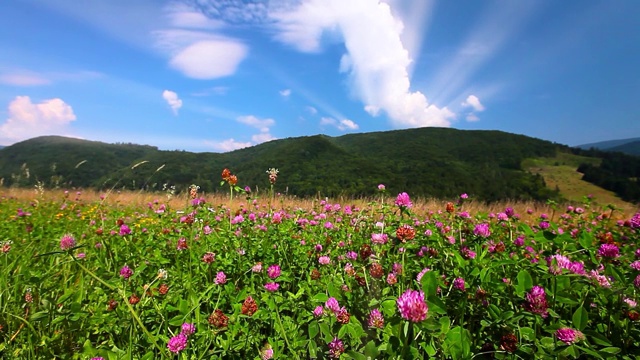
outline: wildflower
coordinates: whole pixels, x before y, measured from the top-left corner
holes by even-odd
[[[267,274],[271,279],[275,279],[281,275],[281,269],[279,265],[275,264],[270,266],[269,267],[267,270]]]
[[[311,272],[310,277],[313,280],[319,280],[321,278],[321,274],[318,270],[314,268]]]
[[[329,256],[320,256],[318,260],[319,264],[323,265],[327,265],[331,263],[330,258]]]
[[[348,324],[350,319],[350,315],[344,306],[335,313],[337,321],[342,324]]]
[[[184,323],[183,322],[181,330],[182,328],[181,334],[183,334],[188,337],[194,333],[195,333],[196,329],[195,325],[193,324],[188,323]]]
[[[379,184],[377,187],[379,191],[384,191],[386,188],[387,187],[383,184]]]
[[[215,261],[215,253],[211,252],[208,252],[204,254],[202,258],[202,261],[208,264],[210,264]]]
[[[415,238],[416,232],[414,228],[406,224],[401,226],[396,230],[396,237],[403,243],[407,241],[407,240],[411,240]]]
[[[32,303],[33,301],[33,297],[31,288],[27,288],[24,297],[24,301],[27,303]]]
[[[187,337],[183,334],[181,333],[171,338],[168,343],[167,346],[170,351],[177,354],[178,353],[186,348],[187,342]]]
[[[334,337],[334,339],[328,344],[329,350],[329,357],[334,358],[339,358],[342,353],[344,352],[344,347],[343,343],[338,337]]]
[[[231,186],[235,186],[237,183],[237,177],[236,175],[233,175],[229,176],[228,182]]]
[[[384,275],[384,271],[382,267],[379,263],[372,263],[370,266],[369,271],[370,275],[374,278],[380,278]]]
[[[252,316],[258,309],[258,307],[256,301],[250,296],[248,296],[243,303],[241,308],[241,312],[243,315]]]
[[[623,300],[629,307],[634,308],[637,306],[637,302],[632,299],[628,298],[624,298]]]
[[[188,249],[187,241],[186,238],[182,237],[178,239],[176,247],[177,250],[180,251]]]
[[[194,184],[191,184],[189,188],[189,192],[191,199],[196,199],[198,192],[198,191],[200,187]]]
[[[161,295],[165,295],[167,294],[169,290],[169,287],[165,282],[158,287],[158,291]]]
[[[424,299],[424,293],[421,291],[417,291],[408,289],[398,298],[397,303],[398,308],[402,317],[403,318],[412,322],[419,322],[425,320],[428,312],[428,307]]]
[[[524,244],[524,236],[520,235],[522,236],[519,236],[513,241],[514,245],[519,246],[523,246]]]
[[[465,290],[465,282],[463,278],[458,277],[458,278],[455,279],[453,283],[453,287],[459,290],[464,292]]]
[[[226,169],[223,169],[221,176],[223,180],[224,181],[228,181],[231,174],[230,170],[228,168],[224,168]]]
[[[1,242],[2,246],[1,249],[2,253],[7,254],[11,249],[12,242],[13,241],[9,240],[2,243]]]
[[[365,260],[369,259],[369,258],[372,254],[373,253],[370,245],[366,244],[363,244],[361,248],[359,254],[361,259]]]
[[[221,271],[217,273],[215,280],[215,284],[220,285],[225,284],[227,280],[226,275],[223,271]]]
[[[369,315],[368,326],[371,328],[377,328],[382,329],[384,326],[384,318],[381,312],[377,309],[372,309]]]
[[[620,257],[619,251],[619,249],[616,245],[612,244],[602,244],[599,249],[597,254],[603,257],[610,258]]]
[[[270,344],[267,343],[261,352],[261,356],[262,360],[268,360],[273,358],[274,353],[272,348]]]
[[[258,262],[251,268],[252,272],[256,273],[260,273],[262,270],[262,263],[260,262]]]
[[[106,360],[102,357],[93,357],[89,360]]]
[[[514,334],[508,333],[510,334],[503,335],[500,340],[500,349],[509,353],[515,353],[517,349],[518,344],[518,340],[516,336]]]
[[[630,267],[635,270],[639,270],[640,272],[640,261],[634,261],[634,262],[630,264]]]
[[[483,224],[477,224],[474,229],[474,234],[485,238],[489,237],[491,234],[489,227],[489,224],[485,223],[481,223]]]
[[[381,234],[375,233],[371,235],[371,239],[372,243],[377,244],[383,245],[387,243],[388,239],[388,236],[385,234]]]
[[[347,258],[351,260],[356,260],[358,255],[356,252],[352,251],[348,251],[346,255]]]
[[[265,172],[268,174],[269,174],[269,180],[272,185],[276,183],[278,174],[279,173],[278,169],[272,168],[271,168]]]
[[[157,278],[160,279],[167,279],[168,275],[168,272],[164,269],[159,269],[158,271]]]
[[[120,271],[120,276],[124,278],[125,279],[129,279],[133,274],[133,270],[126,265],[122,267]]]
[[[60,240],[60,246],[61,250],[65,251],[70,249],[74,247],[76,245],[76,241],[73,236],[69,234],[64,234]]]
[[[112,311],[116,309],[118,305],[118,302],[116,300],[112,299],[110,299],[107,304],[107,309],[108,311]]]
[[[543,287],[535,285],[526,296],[526,300],[525,309],[530,312],[536,314],[540,315],[544,318],[548,317],[547,303],[545,291]]]
[[[270,292],[274,292],[278,290],[280,285],[278,284],[280,283],[273,282],[269,282],[271,283],[266,283],[264,286],[265,289]]]
[[[461,249],[462,256],[467,259],[474,259],[477,255],[478,254],[474,251],[465,246],[464,245]]]
[[[550,225],[549,222],[545,221],[541,221],[539,224],[539,227],[543,230],[544,230],[548,229]]]
[[[135,305],[140,302],[140,297],[135,294],[132,294],[129,298],[129,302],[131,305]]]
[[[584,335],[578,330],[566,327],[556,330],[555,335],[558,339],[568,345],[570,345],[580,340],[584,339]]]
[[[426,272],[430,271],[430,268],[424,268],[417,274],[416,279],[420,283],[422,278]]]
[[[323,313],[323,308],[322,306],[318,306],[314,309],[313,313],[314,317],[320,317]]]
[[[325,307],[335,313],[339,311],[340,309],[339,303],[338,302],[334,297],[330,297],[325,303]]]
[[[351,263],[347,263],[344,268],[345,273],[346,273],[351,276],[355,275],[355,270],[352,264]]]
[[[640,228],[640,211],[636,213],[635,213],[633,217],[630,219],[629,223],[631,228]]]
[[[460,199],[468,199],[468,195],[467,193],[463,193],[460,195]]]
[[[123,224],[120,226],[119,235],[122,236],[128,235],[131,233],[131,229],[125,224]]]
[[[207,321],[208,319],[209,324],[217,328],[223,328],[228,326],[228,318],[221,310],[217,309],[208,317]]]
[[[406,192],[399,193],[395,201],[395,205],[401,208],[410,208],[412,207],[412,203],[409,196]]]
[[[589,273],[589,277],[596,280],[600,286],[605,288],[609,288],[611,287],[611,283],[608,277],[604,275],[599,274],[597,270],[591,270]]]
[[[397,278],[395,274],[396,273],[389,273],[387,277],[387,282],[389,285],[393,285],[397,283]]]

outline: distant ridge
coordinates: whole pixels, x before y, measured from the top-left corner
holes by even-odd
[[[607,151],[617,151],[633,155],[640,155],[640,138],[636,137],[637,138],[619,139],[606,141],[586,144],[575,146],[578,148],[587,150],[593,148],[600,150]]]

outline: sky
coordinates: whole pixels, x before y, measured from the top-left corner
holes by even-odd
[[[182,150],[198,152],[227,152],[276,139],[323,134],[331,136],[432,126],[469,130],[496,130],[525,135],[572,146],[608,140],[640,137],[640,1],[628,0],[232,0],[2,0],[0,10],[0,145],[8,145],[41,135],[59,135],[112,143],[133,143],[157,146],[163,150]]]

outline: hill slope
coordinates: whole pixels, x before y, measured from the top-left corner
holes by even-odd
[[[545,200],[559,195],[546,187],[542,176],[523,170],[521,164],[526,158],[555,157],[558,151],[567,152],[571,150],[566,146],[524,136],[497,131],[466,131],[447,128],[421,128],[415,129],[345,135],[336,138],[320,135],[277,140],[224,154],[177,151],[161,151],[154,147],[128,144],[111,144],[58,137],[41,137],[18,143],[0,150],[0,175],[6,185],[33,186],[38,180],[48,185],[107,188],[161,189],[163,184],[174,185],[180,190],[197,183],[205,192],[222,191],[219,186],[221,169],[228,167],[239,177],[239,185],[263,190],[269,187],[266,169],[273,167],[281,170],[275,191],[301,196],[317,195],[328,196],[344,195],[353,196],[374,195],[379,182],[386,184],[390,194],[405,190],[413,196],[445,198],[452,199],[465,192],[478,199],[489,201],[505,199],[532,199]]]

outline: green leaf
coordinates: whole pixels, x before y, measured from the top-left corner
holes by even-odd
[[[605,348],[599,349],[600,352],[603,352],[609,354],[618,354],[621,350],[620,348],[616,347],[607,347]]]
[[[346,352],[347,355],[352,358],[358,360],[367,360],[367,357],[364,355],[356,352],[352,350],[350,350]]]
[[[309,337],[310,339],[314,339],[320,331],[319,325],[318,325],[317,321],[314,320],[310,322],[308,327]]]
[[[366,345],[364,349],[364,355],[371,359],[376,359],[379,355],[379,351],[376,346],[374,340],[370,340]]]
[[[517,278],[518,282],[516,286],[516,290],[519,296],[521,296],[527,291],[533,287],[533,281],[531,276],[528,271],[524,270],[522,270],[518,273]]]
[[[324,303],[328,300],[329,296],[327,294],[323,293],[319,293],[315,295],[311,299],[313,302]]]
[[[440,329],[440,334],[445,334],[449,331],[451,323],[450,320],[450,318],[446,316],[439,318],[439,322],[441,326]]]
[[[436,296],[432,296],[427,299],[427,304],[429,308],[429,312],[430,311],[440,314],[447,314],[446,306],[444,302],[439,298]]]
[[[422,289],[426,297],[436,296],[437,290],[438,283],[435,272],[431,271],[427,271],[421,279],[421,283]]]
[[[580,306],[574,313],[572,319],[575,328],[581,331],[585,329],[587,325],[588,321],[588,312],[585,310],[583,306]]]

